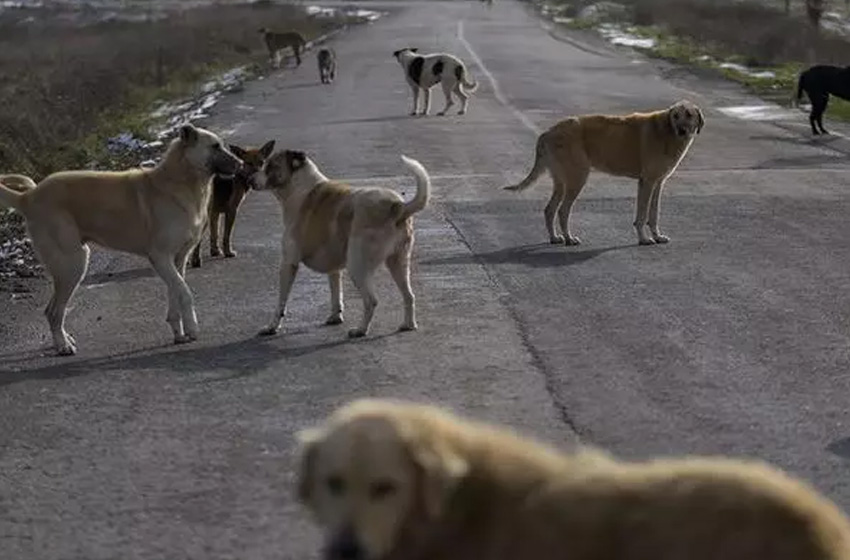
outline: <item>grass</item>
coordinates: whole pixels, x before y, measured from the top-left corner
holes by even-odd
[[[787,104],[795,91],[799,71],[813,63],[845,65],[850,58],[850,40],[825,31],[815,32],[797,10],[788,15],[783,12],[784,2],[752,1],[746,2],[695,0],[620,0],[628,9],[600,13],[592,20],[575,20],[568,25],[574,28],[596,27],[602,23],[614,23],[625,26],[632,35],[656,39],[656,46],[650,49],[640,49],[650,55],[679,63],[716,70],[729,79],[740,83],[759,96],[781,104]],[[771,78],[759,77],[720,67],[721,62],[733,62],[758,70],[769,70],[776,75]],[[830,103],[829,113],[831,117],[850,120],[850,103],[833,98]],[[559,3],[567,13],[576,14],[594,2],[587,0],[569,0]]]

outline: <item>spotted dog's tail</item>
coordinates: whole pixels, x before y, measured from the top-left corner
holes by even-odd
[[[476,91],[478,87],[478,83],[474,81],[472,82],[467,81],[468,72],[464,65],[459,65],[455,67],[455,74],[457,79],[465,90],[465,93],[472,93]]]
[[[421,211],[426,207],[430,197],[431,181],[426,169],[416,160],[402,155],[401,158],[403,162],[416,178],[417,188],[414,198],[408,202],[404,203],[398,218],[397,222],[402,222],[417,212]]]
[[[547,167],[545,159],[545,151],[544,138],[547,132],[543,132],[538,138],[535,150],[535,157],[532,169],[524,179],[519,184],[502,187],[506,190],[515,191],[522,191],[532,186],[537,179],[546,171]]]
[[[0,175],[0,207],[7,207],[22,212],[26,193],[35,188],[37,184],[30,178],[24,175],[10,174],[8,175]]]

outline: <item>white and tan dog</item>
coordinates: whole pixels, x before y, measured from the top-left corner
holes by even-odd
[[[685,457],[623,462],[591,448],[565,453],[502,428],[464,419],[436,407],[399,401],[360,400],[340,408],[320,426],[300,434],[303,447],[297,482],[297,494],[325,532],[324,560],[850,560],[850,524],[839,508],[809,485],[761,462],[723,458]]]
[[[416,329],[415,302],[410,283],[410,260],[414,237],[412,216],[426,207],[430,194],[430,179],[422,164],[402,155],[402,160],[416,178],[417,186],[415,197],[407,203],[395,192],[385,188],[355,188],[329,180],[303,152],[287,150],[271,155],[259,174],[255,174],[254,186],[256,190],[271,190],[280,202],[283,215],[282,261],[280,269],[279,304],[271,323],[259,334],[270,335],[278,333],[284,316],[289,294],[301,262],[311,269],[328,275],[331,295],[331,314],[325,324],[333,325],[343,323],[342,270],[347,269],[363,300],[364,313],[359,327],[348,332],[351,338],[367,335],[377,302],[373,286],[374,274],[381,263],[385,263],[404,300],[404,321],[400,327],[403,331]]]
[[[518,192],[527,189],[548,169],[553,179],[553,193],[544,211],[546,226],[552,244],[578,245],[581,241],[570,233],[569,220],[572,206],[585,185],[591,170],[595,169],[616,176],[638,179],[637,205],[634,225],[641,245],[669,242],[669,238],[661,233],[659,226],[660,197],[665,182],[674,172],[688,151],[694,139],[704,126],[704,115],[694,103],[682,100],[663,110],[625,115],[587,115],[568,118],[557,123],[538,137],[533,168],[519,184],[504,188]],[[559,218],[561,233],[555,223],[556,213]],[[648,224],[650,235],[644,230]]]
[[[67,306],[87,270],[90,252],[88,244],[95,243],[104,247],[146,257],[169,288],[167,320],[172,329],[175,343],[187,343],[198,337],[198,325],[192,294],[184,279],[187,256],[199,239],[204,224],[213,173],[233,174],[241,164],[216,135],[206,130],[185,125],[155,168],[120,172],[66,171],[52,174],[35,186],[17,176],[0,176],[0,204],[15,209],[25,217],[34,248],[53,280],[54,291],[45,312],[51,329],[55,347],[60,356],[76,353],[76,343],[64,328]]]
[[[419,55],[417,48],[403,48],[392,53],[404,70],[406,79],[413,93],[413,108],[410,114],[416,116],[420,89],[424,91],[424,103],[421,115],[427,115],[430,109],[430,94],[432,86],[441,83],[446,101],[445,108],[437,115],[445,115],[453,104],[452,92],[461,100],[461,108],[457,114],[464,115],[467,109],[470,94],[477,90],[478,83],[467,81],[468,72],[463,62],[453,55],[442,53]]]

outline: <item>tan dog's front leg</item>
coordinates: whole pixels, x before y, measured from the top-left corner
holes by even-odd
[[[281,264],[279,274],[279,300],[277,310],[274,317],[268,326],[260,331],[260,336],[270,336],[278,333],[285,315],[286,304],[299,267],[299,263],[291,263],[284,260]]]
[[[325,325],[338,325],[343,323],[343,311],[342,288],[342,275],[340,271],[328,273],[329,286],[330,288],[332,313],[326,321]]]
[[[638,188],[636,208],[636,216],[633,224],[636,230],[638,237],[639,245],[651,245],[655,244],[654,239],[646,234],[646,227],[648,219],[648,212],[651,198],[656,182],[641,178],[639,181]]]
[[[665,180],[661,180],[656,185],[652,193],[650,204],[648,224],[652,237],[656,243],[661,244],[669,243],[670,239],[660,231],[659,224],[660,198],[665,182]]]
[[[199,332],[192,293],[179,271],[175,262],[175,258],[163,255],[150,255],[150,261],[155,270],[167,285],[169,306],[166,319],[172,329],[175,344],[182,344],[196,340]]]

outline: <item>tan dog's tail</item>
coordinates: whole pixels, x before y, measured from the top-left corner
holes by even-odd
[[[20,211],[23,205],[24,195],[29,191],[36,187],[36,183],[29,177],[23,175],[13,174],[7,175],[0,175],[0,206],[11,208]]]
[[[416,160],[402,155],[401,158],[404,163],[416,178],[417,188],[415,197],[410,201],[404,204],[399,215],[398,222],[402,222],[414,214],[420,211],[426,207],[430,197],[431,181],[426,169]]]
[[[544,137],[546,133],[542,133],[538,138],[535,151],[535,158],[532,169],[526,177],[518,184],[504,187],[505,190],[516,191],[522,191],[532,186],[537,179],[545,172],[547,168],[545,160],[545,152]]]

